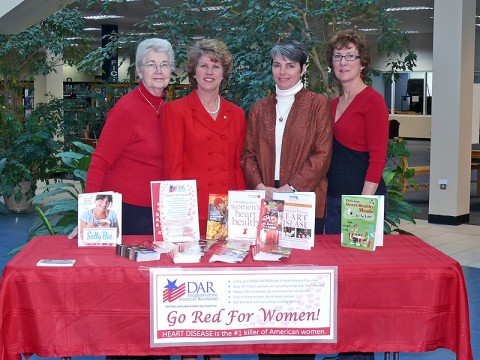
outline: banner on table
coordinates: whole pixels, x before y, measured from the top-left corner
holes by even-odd
[[[212,344],[285,343],[337,342],[337,266],[300,266],[299,267],[237,268],[154,268],[150,268],[151,312],[151,347],[172,346],[190,346]]]

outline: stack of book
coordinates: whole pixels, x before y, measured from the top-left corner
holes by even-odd
[[[147,247],[142,245],[130,245],[116,244],[116,254],[125,258],[139,262],[146,261],[150,261],[159,260],[161,254],[153,249]]]

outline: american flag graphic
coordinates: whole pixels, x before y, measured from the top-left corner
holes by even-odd
[[[172,302],[185,295],[185,283],[184,283],[179,286],[177,286],[174,288],[170,287],[166,287],[166,288],[163,292],[163,302]]]

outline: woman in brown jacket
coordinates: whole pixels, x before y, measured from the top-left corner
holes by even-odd
[[[285,41],[274,46],[271,51],[273,78],[276,84],[276,93],[257,101],[250,110],[247,125],[246,138],[241,157],[241,164],[248,189],[266,190],[266,199],[272,199],[273,192],[309,191],[316,193],[316,216],[315,233],[323,233],[323,223],[327,186],[326,174],[329,167],[332,144],[332,135],[329,102],[326,96],[305,90],[302,78],[306,71],[308,52],[304,44],[298,41]]]

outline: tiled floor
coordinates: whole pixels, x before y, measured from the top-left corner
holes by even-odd
[[[480,226],[470,225],[451,226],[430,224],[424,220],[418,220],[416,224],[402,224],[401,228],[409,231],[435,247],[459,261],[463,266],[468,292],[470,311],[471,339],[474,355],[474,360],[480,360],[480,255]],[[21,215],[0,215],[0,269],[1,271],[12,256],[7,254],[9,250],[18,246],[27,240],[28,229],[36,218],[35,214],[25,214]],[[433,352],[423,353],[400,353],[400,360],[455,360],[455,354],[448,350],[440,349]],[[227,360],[258,360],[256,355],[230,355],[223,358]],[[84,357],[75,357],[73,360],[103,360],[103,357]],[[384,353],[375,353],[376,360],[384,359]],[[30,360],[39,360],[44,359],[33,355]],[[317,355],[317,360],[321,360],[326,355]],[[173,360],[179,360],[175,356]]]

